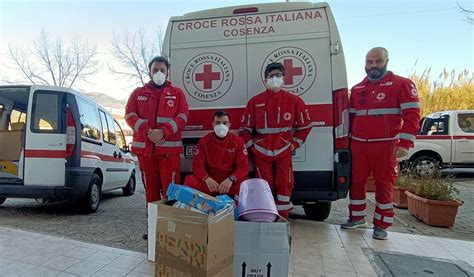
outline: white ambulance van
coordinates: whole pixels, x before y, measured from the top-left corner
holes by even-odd
[[[266,65],[272,62],[282,62],[286,71],[284,88],[302,98],[308,106],[314,127],[305,144],[294,153],[295,186],[292,200],[294,204],[302,204],[308,217],[317,220],[323,220],[328,217],[332,201],[346,197],[350,180],[350,153],[348,149],[348,94],[346,70],[342,45],[333,15],[327,3],[289,2],[230,7],[199,11],[171,18],[167,27],[162,53],[170,59],[170,80],[185,91],[190,109],[188,124],[183,134],[185,153],[182,171],[191,172],[193,152],[198,139],[212,130],[212,115],[218,109],[224,109],[230,113],[231,130],[237,133],[245,107],[249,99],[264,90],[264,70]]]
[[[99,206],[102,192],[122,188],[124,195],[132,195],[135,190],[135,166],[131,155],[127,148],[123,133],[119,125],[106,110],[82,94],[68,88],[48,86],[0,86],[0,205],[8,198],[32,198],[54,200],[72,199],[77,201],[85,212],[95,212]]]

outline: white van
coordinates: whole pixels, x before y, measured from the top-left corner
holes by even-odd
[[[314,127],[305,144],[294,153],[295,186],[292,198],[293,204],[303,204],[307,217],[321,221],[328,217],[332,201],[346,197],[350,180],[350,153],[348,149],[348,95],[346,71],[342,45],[333,15],[327,3],[289,2],[284,3],[258,4],[199,11],[171,18],[167,27],[162,53],[170,59],[170,80],[185,91],[190,109],[188,124],[183,133],[185,152],[182,170],[188,174],[191,170],[193,152],[198,139],[212,130],[212,115],[218,109],[224,109],[230,113],[231,129],[237,133],[246,104],[249,99],[264,90],[264,68],[270,62],[282,62],[286,70],[284,88],[302,98],[308,106]]]
[[[0,86],[0,205],[8,198],[34,198],[54,200],[72,199],[77,200],[85,212],[94,212],[98,209],[102,192],[122,188],[124,195],[132,195],[135,190],[135,165],[131,155],[127,148],[123,133],[119,125],[105,109],[80,93],[64,87],[40,86]]]

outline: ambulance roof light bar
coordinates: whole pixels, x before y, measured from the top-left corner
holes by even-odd
[[[248,8],[243,8],[235,9],[233,12],[233,14],[238,14],[253,13],[258,12],[258,8],[256,7],[246,7]]]

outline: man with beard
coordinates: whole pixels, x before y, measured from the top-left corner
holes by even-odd
[[[419,131],[420,109],[418,95],[415,85],[408,79],[398,76],[387,70],[388,58],[388,51],[381,47],[375,47],[368,52],[366,56],[365,69],[367,76],[363,81],[352,88],[350,99],[350,121],[352,164],[352,181],[350,189],[349,220],[340,227],[349,229],[368,226],[365,220],[366,212],[366,193],[365,184],[371,172],[375,180],[376,192],[375,191],[376,205],[373,221],[374,227],[373,238],[384,240],[388,238],[386,229],[392,225],[394,218],[392,199],[392,188],[397,176],[397,158],[407,155],[408,149],[414,146],[415,136]]]
[[[240,183],[246,179],[249,171],[249,164],[247,150],[242,139],[229,131],[230,125],[229,116],[227,112],[221,110],[215,112],[213,116],[213,122],[212,124],[214,131],[208,134],[200,139],[194,154],[193,165],[193,175],[186,176],[184,184],[210,195],[215,196],[221,194],[226,194],[238,200],[240,187]]]

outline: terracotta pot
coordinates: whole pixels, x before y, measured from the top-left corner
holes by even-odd
[[[462,203],[458,201],[443,201],[426,199],[422,197],[416,195],[408,191],[404,191],[407,196],[409,213],[429,225],[447,227],[453,227],[457,213],[458,207],[462,205]]]
[[[408,207],[407,196],[404,192],[408,190],[406,188],[402,188],[397,186],[394,186],[393,189],[393,203],[395,207],[402,209],[407,209]]]
[[[375,181],[372,175],[368,178],[368,179],[366,183],[366,191],[369,192],[375,192]]]

